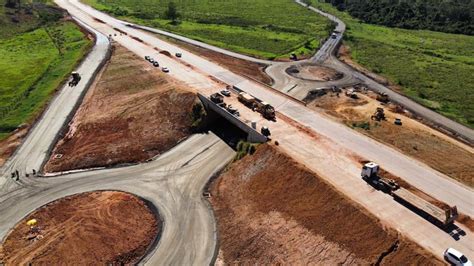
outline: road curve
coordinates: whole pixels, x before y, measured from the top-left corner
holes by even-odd
[[[12,193],[0,196],[0,239],[4,239],[10,230],[17,222],[36,209],[54,200],[73,194],[97,190],[118,190],[128,192],[139,196],[151,202],[158,208],[164,224],[158,245],[141,261],[147,264],[154,265],[209,265],[213,262],[216,245],[216,227],[212,212],[202,197],[202,190],[209,179],[216,171],[222,168],[233,159],[235,152],[214,134],[198,134],[191,137],[152,162],[129,167],[85,172],[50,178],[43,178],[40,183],[33,186],[24,186]]]

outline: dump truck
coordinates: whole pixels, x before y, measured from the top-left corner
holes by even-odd
[[[238,96],[238,100],[245,105],[255,111],[259,112],[265,118],[270,120],[274,120],[275,118],[275,109],[268,103],[260,100],[254,97],[249,94],[244,92],[240,92]]]
[[[73,87],[77,85],[81,79],[81,77],[79,73],[77,72],[72,72],[71,75],[71,79],[68,84],[71,87]]]
[[[361,176],[364,180],[375,188],[384,192],[392,196],[394,200],[408,207],[435,224],[441,227],[445,227],[451,225],[457,219],[458,215],[457,207],[455,206],[444,209],[440,208],[437,206],[414,194],[408,190],[400,186],[395,180],[381,177],[378,174],[380,168],[379,165],[373,162],[369,162],[362,167]]]
[[[257,101],[256,102],[256,98],[255,98],[249,94],[248,94],[244,92],[240,92],[238,96],[238,100],[242,103],[248,107],[252,109],[254,108]]]
[[[211,101],[217,104],[220,104],[224,102],[224,98],[221,94],[217,93],[215,93],[211,95],[210,98]]]

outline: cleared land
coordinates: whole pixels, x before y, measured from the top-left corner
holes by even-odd
[[[386,228],[375,218],[355,204],[322,179],[281,152],[275,146],[261,145],[254,155],[249,155],[231,165],[227,170],[215,180],[211,187],[213,196],[211,200],[217,218],[220,241],[219,261],[231,264],[237,263],[264,264],[372,264],[379,262],[386,264],[439,264],[440,262],[413,243],[400,237],[392,230]]]
[[[111,59],[103,72],[90,90],[70,125],[67,133],[54,149],[53,156],[45,166],[45,171],[50,172],[114,165],[124,163],[140,162],[166,151],[191,134],[191,127],[192,123],[191,110],[197,98],[194,92],[189,91],[187,87],[163,73],[148,62],[122,47],[118,46],[114,51]]]
[[[472,148],[457,141],[409,117],[409,113],[404,113],[403,109],[393,105],[387,106],[383,106],[375,99],[376,95],[371,92],[357,93],[359,99],[353,99],[344,95],[344,91],[340,94],[329,92],[321,95],[307,105],[311,108],[323,110],[328,114],[358,131],[384,143],[388,144],[404,153],[417,159],[435,169],[469,186],[474,188],[474,173],[471,169],[474,164],[474,152]],[[387,120],[378,122],[370,119],[378,106],[384,109]],[[401,118],[403,125],[399,126],[394,124],[394,118]]]
[[[214,1],[210,0],[198,1],[187,0],[183,1],[175,1],[178,11],[181,15],[181,23],[177,25],[172,25],[165,14],[170,1],[146,0],[137,5],[135,1],[127,0],[87,0],[83,2],[93,6],[98,9],[132,21],[184,35],[191,38],[203,41],[227,49],[263,58],[287,58],[290,53],[294,52],[301,56],[311,54],[320,46],[320,41],[327,37],[333,25],[325,18],[317,15],[296,4],[291,0],[281,0],[267,1],[263,0],[225,1]]]
[[[120,265],[137,263],[146,253],[149,247],[155,240],[161,228],[161,223],[149,207],[140,199],[130,194],[121,192],[101,191],[78,194],[54,201],[38,209],[19,222],[6,238],[0,251],[0,261],[8,265],[24,265],[33,264],[56,265],[60,264],[79,265],[107,264]],[[35,233],[26,222],[32,218],[37,219],[39,231]]]
[[[474,36],[459,35],[428,31],[399,29],[361,23],[344,13],[321,1],[312,1],[313,5],[339,17],[347,24],[348,29],[344,42],[349,48],[352,58],[357,62],[376,74],[386,77],[390,83],[398,87],[403,93],[420,103],[438,112],[470,127],[474,127],[474,97],[472,93],[474,89],[474,42]]]

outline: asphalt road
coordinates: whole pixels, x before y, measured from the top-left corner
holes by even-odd
[[[216,227],[212,211],[209,205],[202,197],[202,191],[209,178],[218,170],[222,168],[235,156],[235,152],[216,136],[211,134],[194,135],[154,161],[144,164],[129,167],[85,172],[50,178],[43,178],[31,186],[24,186],[10,193],[0,195],[0,239],[4,238],[12,227],[21,219],[37,208],[54,200],[70,195],[83,192],[98,190],[118,190],[128,192],[144,198],[157,206],[160,215],[164,222],[163,230],[158,245],[141,261],[151,265],[210,265],[214,258],[214,252],[216,248]]]

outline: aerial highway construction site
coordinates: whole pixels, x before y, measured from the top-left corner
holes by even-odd
[[[442,264],[470,265],[468,258],[474,259],[474,130],[410,99],[347,58],[345,46],[341,46],[347,26],[342,20],[303,1],[287,1],[311,15],[327,20],[331,28],[311,54],[291,53],[272,59],[220,47],[218,42],[209,42],[164,29],[125,20],[124,15],[99,9],[88,1],[54,0],[55,9],[61,10],[62,19],[73,22],[93,43],[88,51],[56,89],[41,111],[0,141],[0,265],[73,264],[205,265],[262,264],[316,265],[351,264],[373,265]]]

